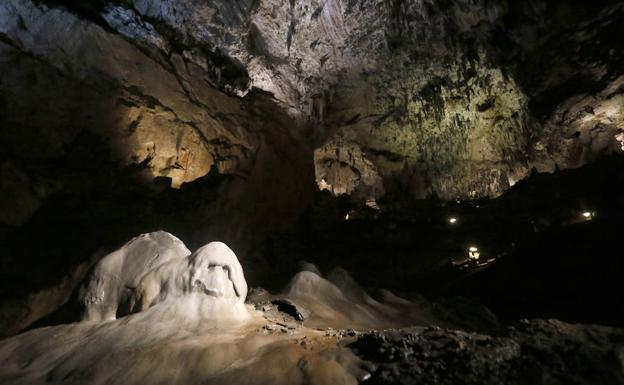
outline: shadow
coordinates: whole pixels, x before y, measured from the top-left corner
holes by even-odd
[[[298,270],[297,259],[313,263],[322,271],[327,271],[340,263],[364,288],[387,288],[408,299],[420,294],[439,300],[455,297],[468,297],[489,307],[505,322],[527,317],[555,318],[570,322],[582,322],[624,326],[624,314],[618,305],[620,294],[624,288],[620,232],[624,225],[624,201],[622,197],[624,156],[611,156],[584,167],[550,174],[536,174],[518,183],[500,198],[460,203],[450,203],[432,199],[404,203],[376,216],[344,220],[344,212],[358,212],[349,202],[322,194],[317,197],[314,207],[302,220],[296,232],[275,234],[265,242],[263,253],[274,268],[272,281],[278,289]],[[470,245],[478,245],[483,261],[495,258],[494,262],[478,269],[462,270],[452,264],[455,259],[467,258]],[[597,214],[591,221],[579,219],[587,209]],[[448,222],[451,215],[458,220],[453,225]]]
[[[245,249],[276,225],[285,226],[297,215],[307,193],[303,180],[312,174],[311,157],[298,157],[303,148],[295,146],[288,130],[294,126],[293,121],[268,97],[252,93],[243,100],[210,87],[202,88],[205,105],[199,106],[167,69],[119,36],[111,34],[96,25],[74,19],[73,15],[48,19],[48,15],[34,6],[31,17],[43,25],[49,24],[58,36],[37,35],[24,46],[16,43],[33,20],[23,18],[10,32],[18,37],[3,34],[0,47],[0,165],[19,176],[14,183],[2,175],[0,186],[3,216],[13,209],[12,222],[0,224],[0,240],[3,251],[0,261],[0,329],[11,334],[49,313],[66,302],[83,276],[74,276],[71,282],[64,281],[76,267],[95,254],[102,255],[117,248],[137,234],[163,229],[177,235],[192,249],[216,239],[226,242],[243,257]],[[182,110],[195,108],[196,116],[217,115],[204,123],[223,125],[218,127],[201,127],[182,121],[171,108],[172,104]],[[205,131],[210,129],[232,141],[206,137]],[[66,21],[74,28],[54,30],[57,23]],[[193,161],[192,150],[206,155]],[[259,118],[269,107],[273,117]],[[185,168],[199,168],[187,176]],[[157,151],[164,153],[160,159],[153,159]],[[32,197],[30,206],[23,205],[27,197]],[[249,111],[242,109],[240,104],[248,105]]]

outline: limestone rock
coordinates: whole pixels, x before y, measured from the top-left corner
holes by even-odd
[[[102,221],[86,214],[137,208],[124,236],[150,230],[154,212],[180,204],[195,241],[209,236],[245,247],[295,223],[312,199],[316,185],[376,207],[380,198],[413,200],[435,195],[444,199],[496,197],[536,169],[542,173],[582,165],[610,153],[622,153],[622,47],[616,36],[623,35],[624,9],[620,3],[580,4],[534,0],[520,3],[506,0],[392,1],[364,0],[306,0],[287,2],[272,0],[138,0],[107,2],[6,0],[0,3],[0,193],[2,224],[26,238],[39,212],[64,212],[70,219],[65,232],[88,220],[109,225],[124,221],[112,214]],[[193,184],[199,199],[181,199],[169,189]],[[227,176],[206,188],[210,170]]]
[[[16,334],[31,326],[38,321],[54,312],[60,308],[70,300],[72,295],[86,277],[89,270],[95,262],[95,257],[80,264],[76,267],[56,285],[44,288],[38,291],[30,293],[23,297],[17,298],[10,298],[0,303],[0,338],[8,337]]]
[[[337,196],[344,194],[353,196],[354,199],[364,202],[380,198],[384,193],[383,181],[377,172],[374,165],[365,155],[357,143],[344,143],[340,141],[331,141],[314,151],[316,180],[319,190],[328,190],[333,194]]]
[[[255,131],[250,95],[259,89],[279,106],[278,119],[295,119],[287,130],[300,145],[316,147],[340,137],[346,153],[357,146],[370,164],[355,169],[372,169],[384,182],[363,182],[376,191],[365,193],[374,197],[406,190],[409,199],[435,194],[443,198],[497,196],[528,175],[532,167],[542,171],[579,166],[611,150],[621,132],[615,98],[605,102],[610,90],[616,93],[620,71],[615,64],[622,53],[608,38],[617,34],[623,11],[617,5],[591,15],[567,34],[558,33],[567,25],[548,12],[543,0],[512,6],[507,1],[455,0],[441,4],[412,0],[398,4],[377,1],[307,0],[285,4],[273,0],[247,1],[135,0],[115,5],[66,8],[23,0],[11,0],[2,4],[2,48],[4,109],[12,112],[1,122],[9,128],[0,135],[16,152],[21,142],[34,146],[19,157],[59,157],[83,129],[95,132],[111,145],[111,159],[123,166],[141,164],[149,169],[143,178],[168,177],[173,188],[207,174],[213,164],[221,173],[246,175],[257,162],[259,147],[270,134]],[[570,119],[591,106],[601,118],[580,118],[601,125],[591,137],[577,138]],[[337,193],[354,192],[357,176],[346,169],[329,173],[343,175]],[[584,79],[579,92],[562,94],[557,91],[576,78]],[[107,29],[79,15],[85,9],[100,17]],[[589,47],[595,36],[603,43],[596,50]],[[542,109],[545,100],[559,109]],[[585,89],[591,82],[597,84],[588,94]],[[54,97],[60,85],[64,98]],[[296,156],[310,156],[306,149]],[[277,111],[262,110],[260,115]]]
[[[426,325],[435,324],[452,325],[446,319],[438,318],[434,314],[435,305],[426,301],[418,303],[394,298],[389,301],[380,302],[370,297],[344,269],[338,268],[331,270],[326,278],[308,270],[301,271],[292,278],[282,293],[275,297],[282,301],[286,299],[300,307],[305,309],[308,315],[304,317],[304,325],[309,327],[341,329],[354,329],[359,330],[404,327],[408,325]]]

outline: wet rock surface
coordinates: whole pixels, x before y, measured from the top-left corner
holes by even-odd
[[[377,363],[377,368],[368,383],[373,384],[542,384],[624,384],[624,366],[621,359],[624,348],[624,332],[620,329],[588,325],[573,325],[554,320],[524,320],[497,336],[492,336],[438,328],[415,328],[367,333],[359,336],[357,341],[350,345],[362,358]]]

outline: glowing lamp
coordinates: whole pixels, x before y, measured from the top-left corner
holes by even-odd
[[[469,258],[474,259],[479,259],[480,255],[480,254],[477,247],[473,246],[472,246],[468,248],[469,254]]]
[[[453,224],[457,222],[457,218],[452,217],[448,219],[448,222],[451,224]]]
[[[582,212],[581,215],[582,217],[588,220],[590,220],[594,217],[594,213],[593,212],[585,211],[586,212]]]

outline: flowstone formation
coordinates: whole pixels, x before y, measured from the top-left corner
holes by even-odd
[[[245,319],[247,315],[243,304],[247,293],[247,286],[241,265],[233,251],[222,242],[212,242],[200,248],[192,254],[178,238],[164,231],[160,231],[138,236],[116,251],[104,257],[94,268],[85,286],[80,290],[79,301],[83,308],[82,321],[99,321],[112,320],[133,313],[144,311],[160,303],[190,297],[198,301],[189,303],[197,308],[188,310],[203,313],[207,319]]]
[[[316,266],[306,263],[281,293],[272,294],[260,288],[253,288],[246,304],[247,287],[242,267],[232,250],[220,242],[211,242],[191,254],[181,241],[169,233],[160,231],[138,236],[97,263],[80,294],[81,302],[104,290],[103,301],[87,302],[89,318],[84,321],[31,330],[0,342],[0,384],[108,384],[284,384],[398,384],[419,381],[434,384],[453,384],[461,381],[470,384],[565,384],[569,383],[592,384],[598,378],[605,384],[624,384],[624,369],[620,359],[624,351],[624,334],[618,329],[588,325],[572,325],[553,320],[525,320],[512,327],[502,328],[495,322],[484,322],[489,316],[472,318],[421,298],[405,299],[383,289],[374,300],[344,269],[336,268],[324,276]],[[119,300],[139,305],[126,314],[120,313]]]
[[[0,353],[0,383],[139,384],[151,383],[282,384],[401,383],[624,383],[622,330],[533,319],[505,328],[485,306],[459,299],[432,302],[410,290],[445,290],[450,285],[463,295],[479,293],[501,317],[549,317],[622,326],[623,316],[616,297],[621,291],[621,259],[616,251],[624,181],[619,166],[624,156],[624,5],[623,1],[493,0],[0,0],[0,303]],[[491,268],[457,273],[448,262],[476,245]],[[247,283],[279,285],[293,279],[277,295],[253,287],[247,300]],[[392,286],[401,296],[382,289],[371,295],[337,264],[345,265],[366,288]],[[327,274],[310,264],[293,276],[295,260],[312,258]],[[581,173],[602,178],[558,179],[591,162]],[[486,202],[470,200],[497,197],[516,185],[508,198]]]
[[[247,286],[242,267],[233,251],[222,242],[211,242],[191,254],[177,237],[163,231],[138,236],[116,251],[106,256],[95,266],[78,299],[87,308],[82,322],[33,330],[0,342],[0,383],[37,384],[47,382],[68,384],[105,383],[142,384],[146,383],[259,384],[355,384],[370,377],[370,367],[342,345],[343,335],[330,335],[319,329],[311,329],[283,314],[280,321],[246,303]],[[123,314],[121,304],[126,304],[131,311]],[[285,332],[277,331],[285,322],[289,325]]]
[[[83,307],[83,312],[81,319],[87,321],[98,321],[111,320],[127,314],[131,311],[136,290],[141,284],[145,276],[158,267],[173,260],[186,260],[191,253],[179,239],[164,231],[143,234],[131,240],[118,250],[105,256],[99,261],[90,274],[86,284],[80,290],[79,301]]]
[[[209,296],[209,300],[202,303],[201,310],[207,319],[245,320],[248,316],[244,304],[247,293],[247,286],[241,265],[233,251],[222,242],[212,242],[200,248],[185,260],[176,260],[162,265],[146,274],[136,288],[136,300],[133,311],[143,311],[162,302],[187,295],[191,295],[203,299]]]

